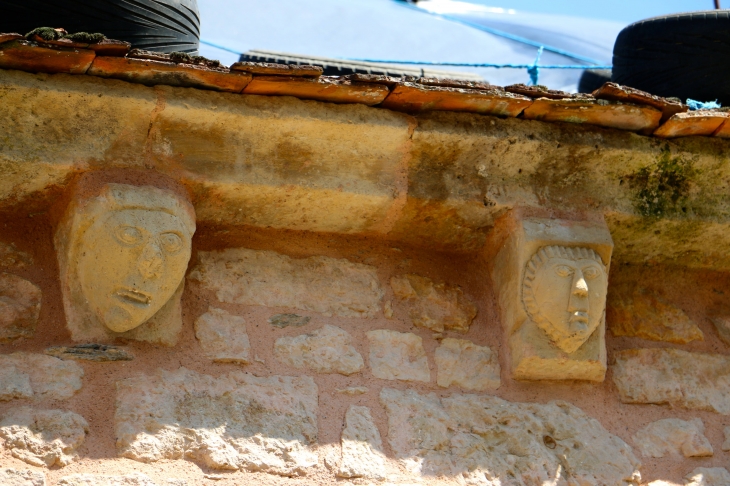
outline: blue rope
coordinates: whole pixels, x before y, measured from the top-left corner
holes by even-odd
[[[200,39],[199,42],[202,44],[208,45],[214,47],[218,49],[232,53],[237,54],[240,56],[241,54],[240,52],[220,45]]]
[[[690,110],[695,111],[695,110],[710,109],[714,109],[721,108],[721,104],[716,101],[718,100],[707,102],[702,102],[687,98],[686,103]]]
[[[527,68],[527,72],[530,78],[531,85],[536,86],[538,85],[539,73],[539,68],[538,63],[543,51],[543,46],[540,46],[538,49],[535,60],[532,67]]]

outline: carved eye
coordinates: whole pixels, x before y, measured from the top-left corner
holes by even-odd
[[[183,245],[182,238],[178,234],[174,233],[165,233],[160,236],[160,243],[165,252],[169,254],[174,254],[178,252],[182,249]]]
[[[555,269],[556,274],[559,276],[564,277],[568,277],[572,275],[573,274],[573,270],[570,266],[564,265],[558,265]]]
[[[600,271],[598,268],[594,267],[588,267],[583,270],[583,272],[584,278],[589,279],[593,279],[599,276],[600,275]]]
[[[116,239],[122,243],[126,245],[133,246],[140,243],[142,240],[142,233],[136,228],[132,226],[119,226],[115,232]]]

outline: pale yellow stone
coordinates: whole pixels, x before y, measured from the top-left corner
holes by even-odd
[[[138,472],[134,472],[127,475],[113,475],[91,474],[75,474],[63,477],[58,481],[58,486],[159,486],[148,476]]]
[[[349,388],[340,389],[336,389],[336,392],[342,394],[354,396],[355,395],[359,395],[367,393],[369,389],[366,387],[347,387]]]
[[[708,410],[730,416],[730,402],[727,398],[730,394],[730,358],[725,355],[697,353],[674,349],[632,349],[615,352],[615,365],[612,366],[614,382],[624,403],[648,403],[678,405],[691,409]]]
[[[350,478],[385,479],[385,457],[379,432],[374,422],[368,407],[352,405],[348,409],[345,416],[345,427],[341,435],[342,458],[340,467],[337,473],[339,477]]]
[[[445,388],[454,385],[459,386],[468,390],[481,391],[500,388],[500,367],[497,353],[492,351],[488,346],[479,346],[470,341],[450,338],[444,338],[435,352],[435,360],[437,368],[437,384]]]
[[[610,234],[605,224],[531,218],[509,220],[509,236],[496,257],[492,273],[492,280],[497,291],[502,320],[511,353],[511,373],[514,379],[529,380],[575,379],[579,380],[604,381],[606,368],[605,325],[605,309],[609,267],[613,245]]]
[[[607,314],[608,326],[614,336],[636,337],[651,340],[685,344],[694,340],[703,340],[704,336],[697,324],[693,321],[679,308],[655,295],[645,292],[633,292],[627,291],[612,292]]]
[[[394,294],[408,309],[409,315],[414,325],[440,332],[447,330],[462,332],[467,332],[477,313],[477,307],[464,296],[462,290],[457,286],[449,285],[445,283],[434,283],[430,278],[410,274],[392,277],[390,281]]]
[[[709,441],[704,435],[704,425],[701,419],[695,418],[689,421],[673,418],[659,420],[651,423],[636,432],[633,438],[634,443],[644,457],[660,458],[669,455],[689,457],[705,457],[713,455],[713,449]]]
[[[292,337],[283,337],[276,340],[274,347],[274,354],[280,362],[299,369],[307,369],[319,373],[336,373],[347,375],[359,372],[364,366],[363,358],[352,345],[352,336],[337,326],[326,325],[321,328],[312,332]]]
[[[10,468],[0,468],[0,485],[5,486],[46,486],[45,474],[39,472],[26,470],[18,470]]]
[[[218,301],[228,303],[274,307],[287,307],[318,312],[328,316],[357,317],[375,317],[379,312],[383,294],[375,267],[351,262],[347,260],[320,256],[296,259],[271,251],[232,248],[221,251],[198,252],[199,263],[188,278],[200,281],[205,288],[215,291]]]
[[[28,338],[33,337],[40,312],[42,294],[41,289],[29,281],[13,274],[0,272],[0,343],[7,342],[20,338]]]
[[[206,357],[217,362],[232,362],[245,364],[250,362],[250,345],[244,318],[229,313],[225,310],[213,307],[209,307],[208,311],[200,316],[194,323],[196,336]]]
[[[152,376],[141,375],[118,382],[115,419],[118,452],[120,456],[144,462],[153,462],[165,459],[186,459],[214,469],[261,471],[288,476],[304,475],[319,460],[309,447],[317,442],[318,389],[311,377],[272,376],[261,378],[239,371],[234,371],[217,378],[182,368],[172,372],[160,369]]]
[[[509,484],[524,485],[570,484],[583,485],[639,485],[639,463],[629,446],[618,437],[611,434],[597,421],[567,402],[556,401],[545,404],[509,402],[493,396],[462,395],[456,394],[441,399],[433,393],[422,395],[412,390],[404,391],[384,388],[379,396],[388,416],[388,441],[395,457],[412,474],[423,476],[425,480],[436,476],[461,477],[466,484],[483,485]]]
[[[5,442],[5,448],[10,450],[13,456],[31,465],[41,467],[66,466],[76,459],[76,451],[83,442],[88,431],[88,425],[84,418],[75,413],[61,410],[35,410],[28,407],[22,407],[8,411],[0,421],[0,436]]]
[[[418,381],[426,382],[430,381],[430,372],[427,357],[423,347],[422,338],[412,333],[402,333],[390,330],[375,330],[366,332],[370,345],[369,362],[373,376],[377,378],[391,380]]]
[[[686,476],[685,477],[685,486],[726,486],[730,485],[730,474],[726,468],[719,467],[709,468],[700,467],[695,469]]]
[[[181,328],[180,298],[191,250],[191,239],[195,229],[195,212],[190,202],[170,191],[148,186],[132,186],[124,184],[105,184],[97,197],[74,195],[56,232],[54,242],[57,252],[64,306],[68,328],[74,341],[109,340],[118,337],[173,345]]]
[[[37,400],[52,399],[56,400],[69,398],[82,387],[83,368],[73,361],[65,361],[48,355],[20,352],[7,355],[0,355],[0,401],[22,398],[32,398]]]

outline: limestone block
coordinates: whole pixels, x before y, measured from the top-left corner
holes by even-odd
[[[481,391],[500,388],[500,367],[497,354],[486,346],[479,346],[470,341],[450,338],[444,338],[435,352],[435,360],[437,368],[437,385],[446,388],[452,385],[456,385],[469,390]]]
[[[395,456],[411,473],[426,476],[462,476],[466,484],[482,485],[515,484],[639,485],[639,463],[629,446],[618,437],[611,434],[597,421],[567,402],[555,401],[546,404],[509,402],[496,397],[454,394],[447,398],[439,398],[433,393],[422,395],[412,390],[403,391],[384,388],[379,396],[388,416],[388,440]]]
[[[110,475],[88,474],[75,474],[63,477],[58,481],[58,486],[159,486],[153,482],[149,476],[138,472],[135,472],[127,475]]]
[[[191,249],[191,239],[195,229],[195,212],[189,201],[176,193],[150,186],[136,186],[109,183],[102,186],[99,193],[93,196],[76,191],[56,231],[54,240],[60,271],[61,286],[67,323],[72,339],[78,341],[103,341],[120,337],[169,345],[175,344],[182,324],[180,300]]]
[[[320,373],[336,373],[347,375],[359,372],[364,366],[363,358],[352,345],[352,338],[350,334],[336,326],[326,325],[321,328],[310,333],[292,337],[283,337],[276,340],[274,347],[274,354],[280,362],[299,369],[308,369]]]
[[[318,312],[328,316],[357,317],[373,317],[379,312],[383,291],[380,285],[375,267],[351,262],[347,260],[320,256],[296,259],[271,251],[236,248],[219,251],[197,253],[199,262],[188,278],[201,282],[205,288],[215,291],[219,302],[274,307],[287,307]]]
[[[716,329],[721,340],[726,344],[730,345],[730,316],[716,316],[711,319]]]
[[[514,379],[533,380],[574,379],[596,381],[604,381],[606,368],[605,327],[605,311],[608,274],[613,246],[610,234],[605,224],[531,218],[515,218],[501,223],[510,226],[504,230],[510,235],[495,259],[492,277],[498,296],[503,325],[511,353],[511,372]]]
[[[722,450],[725,451],[730,451],[730,426],[725,426],[723,430],[724,434],[724,441],[722,446]]]
[[[652,422],[638,431],[632,439],[644,457],[662,458],[667,454],[678,456],[682,455],[686,457],[704,457],[713,455],[713,449],[709,441],[704,435],[704,425],[701,419],[695,418],[689,421],[673,418],[669,418]]]
[[[133,360],[134,356],[126,350],[122,348],[114,346],[90,343],[92,344],[81,344],[69,347],[61,346],[57,346],[51,347],[45,350],[45,354],[62,359],[69,359],[98,362],[127,361]]]
[[[115,420],[118,452],[120,456],[144,462],[151,462],[167,459],[187,459],[214,469],[262,471],[287,476],[302,475],[318,461],[309,446],[317,442],[318,389],[312,378],[277,376],[260,378],[237,370],[216,378],[182,368],[172,372],[160,369],[152,376],[141,375],[118,382]]]
[[[0,422],[0,436],[5,442],[5,448],[10,450],[13,456],[29,464],[40,467],[50,467],[56,465],[63,467],[71,463],[76,457],[76,449],[83,443],[88,430],[88,425],[84,418],[75,413],[61,410],[35,410],[28,407],[23,407],[12,410],[3,416]]]
[[[0,485],[5,486],[46,486],[45,475],[39,472],[24,470],[18,470],[10,468],[0,468]]]
[[[477,308],[463,293],[459,287],[443,283],[435,284],[430,278],[410,274],[392,277],[390,283],[396,297],[407,306],[410,317],[414,325],[427,328],[439,332],[450,330],[461,332],[467,332],[477,313]]]
[[[730,393],[730,357],[722,355],[689,352],[676,349],[630,349],[615,352],[615,363],[612,367],[613,373],[613,380],[618,389],[621,401],[625,403],[646,403],[678,405],[686,408],[712,411],[730,416],[730,402],[727,398]]]
[[[412,333],[402,333],[390,330],[374,330],[366,333],[370,345],[369,362],[373,375],[377,378],[391,380],[417,381],[430,382],[430,372],[427,357],[423,347],[422,338]]]
[[[28,338],[33,337],[40,312],[42,290],[32,283],[16,275],[2,272],[0,276],[0,343],[7,342],[23,337]]]
[[[614,336],[636,337],[651,340],[685,344],[694,340],[703,340],[704,336],[698,325],[687,316],[682,310],[648,291],[638,292],[627,291],[623,292],[612,291],[609,296],[607,315],[608,326]]]
[[[296,314],[288,313],[282,314],[277,314],[269,318],[268,321],[272,326],[280,328],[290,327],[301,327],[307,324],[311,319],[309,316],[301,316]]]
[[[217,362],[232,362],[245,364],[250,362],[250,345],[244,318],[229,313],[225,310],[213,307],[209,307],[208,311],[199,317],[195,322],[195,333],[206,357]]]
[[[374,422],[368,407],[351,405],[346,412],[345,423],[341,438],[342,456],[341,464],[337,474],[341,477],[348,478],[360,477],[370,479],[385,479],[385,457],[379,432]]]
[[[709,468],[700,467],[695,469],[686,476],[685,477],[685,486],[725,486],[730,485],[730,474],[726,468],[719,467]]]
[[[65,399],[70,397],[82,387],[83,369],[77,364],[70,361],[64,361],[54,357],[38,354],[19,352],[7,355],[0,355],[0,401],[22,398],[47,399]]]

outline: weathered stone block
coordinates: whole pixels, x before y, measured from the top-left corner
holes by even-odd
[[[310,333],[292,337],[283,337],[276,340],[274,347],[274,354],[280,362],[299,369],[308,369],[320,373],[336,373],[347,375],[359,372],[364,366],[363,358],[352,345],[352,338],[350,334],[336,326],[326,325],[321,328]]]
[[[608,326],[614,336],[637,337],[650,340],[685,344],[694,340],[703,340],[704,335],[697,325],[679,308],[657,296],[646,292],[633,292],[628,289],[622,289],[617,292],[610,292],[607,313]]]
[[[686,476],[685,477],[685,486],[725,486],[730,484],[730,474],[726,468],[719,467],[709,468],[700,467],[695,469]]]
[[[83,442],[88,431],[88,425],[84,418],[75,413],[61,410],[35,410],[28,407],[22,407],[11,411],[3,416],[0,422],[0,436],[5,442],[5,448],[10,450],[13,456],[31,465],[42,467],[50,467],[56,465],[64,467],[76,459],[76,450]]]
[[[268,321],[272,326],[280,328],[291,327],[301,327],[307,324],[312,319],[308,316],[303,316],[296,314],[288,313],[283,314],[277,314],[269,318]]]
[[[215,291],[219,302],[274,307],[288,307],[319,312],[327,316],[358,317],[373,317],[380,311],[380,301],[383,295],[375,267],[354,263],[347,260],[318,256],[301,259],[296,259],[271,251],[254,250],[241,248],[198,253],[199,262],[188,278],[200,281],[205,288]]]
[[[215,469],[262,471],[288,476],[302,475],[317,462],[317,457],[309,448],[317,439],[318,390],[311,377],[272,376],[264,379],[237,370],[217,378],[182,368],[172,372],[160,369],[152,376],[143,375],[118,382],[115,420],[118,452],[121,456],[144,462],[152,462],[164,459],[187,459]]]
[[[233,315],[222,309],[209,307],[208,311],[199,317],[195,322],[195,333],[206,357],[217,362],[233,362],[245,364],[250,362],[250,346],[245,319],[239,316]]]
[[[89,474],[75,474],[63,477],[58,481],[58,486],[158,486],[150,477],[141,473],[136,472],[126,475],[111,475]]]
[[[622,401],[626,403],[648,403],[678,405],[688,408],[713,411],[730,416],[730,402],[727,398],[730,394],[730,358],[724,355],[696,353],[673,349],[630,349],[616,352],[615,363],[612,367],[614,381],[617,387]]]
[[[83,370],[78,364],[45,355],[20,352],[7,355],[0,355],[0,401],[21,398],[25,399],[32,398],[40,400],[45,399],[65,399],[71,397],[82,385]]]
[[[638,431],[632,439],[644,457],[662,458],[667,454],[677,456],[682,455],[686,457],[704,457],[713,455],[713,449],[709,441],[704,435],[704,425],[701,419],[695,418],[689,421],[673,418],[657,420],[649,424]]]
[[[345,423],[341,438],[342,456],[340,467],[337,473],[340,477],[350,478],[385,479],[385,457],[379,432],[374,422],[368,407],[351,405],[346,412]]]
[[[42,294],[41,289],[29,281],[13,274],[2,272],[0,276],[0,342],[8,342],[22,337],[28,338],[33,336],[40,313],[41,300]]]
[[[465,297],[459,287],[442,283],[435,284],[430,278],[414,275],[402,275],[400,276],[392,277],[390,283],[396,297],[407,306],[410,317],[414,325],[427,328],[439,332],[450,330],[461,332],[467,332],[477,313],[477,307]]]
[[[448,387],[452,385],[456,385],[469,390],[481,391],[500,388],[500,367],[497,353],[486,346],[479,346],[468,340],[446,338],[441,341],[441,345],[435,350],[435,360],[437,368],[437,384],[442,387]]]
[[[32,256],[17,249],[15,245],[11,243],[0,242],[0,267],[20,268],[29,266],[33,264],[33,260]]]
[[[497,256],[493,267],[492,276],[498,295],[503,324],[511,352],[512,377],[523,380],[572,379],[603,381],[606,369],[605,326],[605,308],[609,266],[613,245],[610,234],[605,224],[531,218],[517,218],[503,221],[509,231],[509,237]]]
[[[504,484],[550,484],[559,477],[562,484],[619,485],[639,485],[639,463],[626,443],[604,429],[600,423],[569,403],[557,401],[546,404],[526,403],[513,403],[492,396],[459,395],[439,399],[435,394],[421,395],[412,390],[403,391],[385,388],[381,391],[380,400],[388,415],[388,440],[395,456],[410,472],[426,476],[462,476],[467,484],[483,485]]]
[[[377,378],[391,380],[417,381],[430,382],[430,372],[427,357],[422,342],[422,338],[412,333],[402,333],[390,330],[374,330],[366,333],[370,344],[369,362],[373,375]]]
[[[191,250],[191,239],[195,229],[195,212],[189,201],[176,193],[150,186],[134,186],[123,184],[105,184],[97,195],[78,193],[74,195],[56,232],[54,242],[59,263],[62,293],[68,328],[74,340],[108,340],[118,337],[173,345],[181,328],[180,298]]]
[[[0,471],[0,485],[7,486],[46,486],[46,481],[44,473],[26,470],[18,470],[10,468],[2,468]]]

